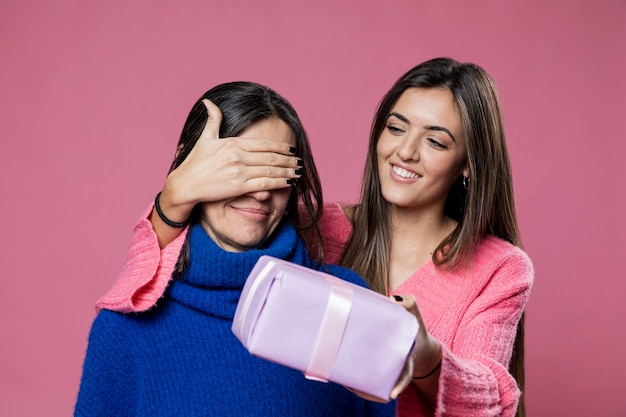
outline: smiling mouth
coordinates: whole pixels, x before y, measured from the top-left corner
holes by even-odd
[[[246,207],[233,207],[236,209],[242,211],[258,214],[265,215],[269,215],[270,213],[270,211],[262,209]]]
[[[392,169],[395,174],[403,178],[411,179],[415,179],[420,177],[419,175],[415,173],[402,168],[395,165],[392,165]]]
[[[253,220],[262,220],[268,217],[271,213],[271,211],[259,208],[249,207],[233,207],[233,209],[240,213],[240,214]]]

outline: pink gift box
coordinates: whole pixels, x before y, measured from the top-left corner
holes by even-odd
[[[415,317],[403,308],[382,295],[327,274],[269,256],[262,256],[246,281],[233,319],[232,331],[251,354],[302,371],[307,378],[325,382],[332,381],[382,399],[387,399],[396,383],[416,337],[419,326]]]

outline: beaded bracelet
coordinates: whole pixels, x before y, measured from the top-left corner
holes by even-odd
[[[417,377],[413,376],[412,378],[418,380],[426,379],[427,378],[431,376],[440,368],[442,364],[442,360],[440,360],[436,366],[427,374],[426,375]]]
[[[175,222],[167,218],[163,212],[162,211],[159,203],[160,201],[161,192],[159,192],[156,196],[154,204],[155,208],[156,211],[161,220],[168,225],[175,228],[182,228],[186,226],[189,222],[189,220],[186,220],[182,222]]]

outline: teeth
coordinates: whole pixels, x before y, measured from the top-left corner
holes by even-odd
[[[416,174],[412,172],[406,170],[397,166],[393,166],[393,171],[398,175],[404,178],[413,179],[420,177]]]

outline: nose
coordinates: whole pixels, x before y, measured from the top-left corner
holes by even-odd
[[[265,201],[271,198],[271,191],[255,191],[257,192],[253,192],[246,194],[249,196],[259,201]]]
[[[419,160],[418,138],[407,135],[402,140],[398,145],[396,149],[396,153],[401,160],[406,161],[415,161]]]

